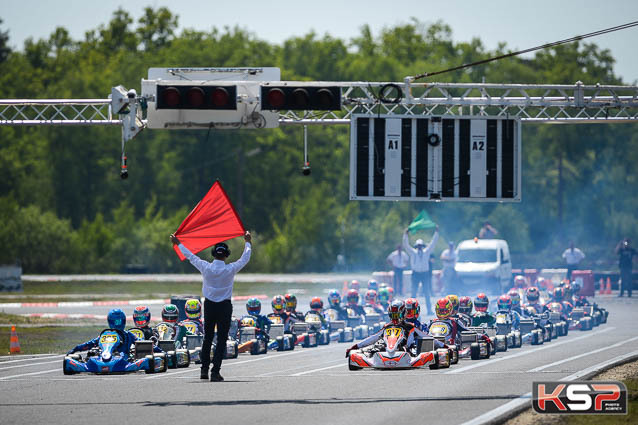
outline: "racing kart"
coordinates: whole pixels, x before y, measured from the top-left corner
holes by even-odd
[[[339,320],[339,316],[337,310],[331,308],[324,311],[324,316],[328,322],[329,325],[330,337],[332,341],[345,342],[350,342],[354,341],[354,333],[353,329],[347,326],[345,321]]]
[[[285,326],[280,316],[271,313],[267,316],[272,324],[269,331],[269,337],[268,350],[285,351],[294,350],[295,342],[296,340],[293,334],[289,332],[285,332],[284,328]]]
[[[183,349],[176,349],[174,340],[145,340],[145,336],[143,330],[139,328],[132,328],[128,331],[136,336],[137,340],[133,352],[134,357],[138,359],[142,357],[153,353],[153,345],[157,345],[165,354],[168,369],[189,367],[191,360],[189,352]]]
[[[354,334],[354,338],[359,340],[368,337],[370,334],[370,327],[364,323],[361,315],[357,314],[355,310],[350,308],[346,308],[347,314],[347,326],[353,329]]]
[[[575,307],[572,311],[570,315],[569,330],[578,330],[585,331],[593,329],[594,325],[597,321],[593,316],[593,305],[588,307]],[[597,319],[599,319],[601,315],[597,315]]]
[[[495,349],[497,352],[501,351],[503,352],[508,350],[508,348],[520,348],[522,345],[522,340],[520,331],[516,329],[513,329],[513,326],[510,315],[500,312],[496,312],[496,335],[494,341],[495,345]]]
[[[318,346],[319,345],[328,345],[331,339],[330,336],[330,330],[321,328],[323,325],[322,318],[318,312],[312,311],[308,311],[304,317],[305,323],[309,324],[309,331],[315,333]]]
[[[543,319],[539,314],[531,317],[521,317],[519,324],[519,330],[521,334],[522,343],[533,345],[542,345],[547,340],[552,337],[547,333],[551,332],[551,329],[543,325],[543,321],[547,321],[547,319]]]
[[[243,326],[239,328],[238,340],[239,344],[238,349],[238,353],[246,352],[250,352],[251,355],[255,355],[266,354],[268,350],[268,340],[258,329],[254,327]]]
[[[151,345],[151,353],[137,359],[129,360],[128,356],[123,355],[115,350],[125,339],[123,332],[115,329],[105,329],[100,333],[97,347],[88,350],[84,358],[79,354],[66,355],[63,361],[63,371],[64,375],[70,375],[78,373],[91,373],[100,374],[123,373],[134,372],[143,370],[147,373],[167,372],[167,363],[164,353],[159,353],[153,354]]]
[[[383,369],[407,369],[420,368],[428,366],[432,369],[440,367],[449,367],[450,363],[449,352],[447,349],[424,351],[419,352],[418,347],[408,349],[405,347],[406,337],[404,330],[400,327],[389,327],[384,331],[382,340],[380,340],[369,349],[365,349],[352,350],[348,356],[348,364],[349,370],[353,371],[360,370],[364,368]]]
[[[496,354],[496,349],[495,342],[497,331],[497,327],[490,327],[486,325],[481,325],[483,326],[468,327],[468,331],[462,331],[461,335],[463,351],[459,351],[459,356],[464,357],[469,356],[472,360],[489,359],[491,355]]]

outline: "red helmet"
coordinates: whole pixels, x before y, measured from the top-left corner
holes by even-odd
[[[554,287],[553,296],[554,300],[559,302],[563,300],[565,296],[565,291],[563,287],[556,287],[555,289]]]
[[[418,318],[420,314],[420,306],[418,300],[414,298],[409,298],[405,301],[406,313],[406,319],[418,319]]]
[[[398,324],[404,319],[405,315],[405,311],[406,311],[404,302],[400,300],[394,300],[388,307],[387,311],[388,315],[391,320],[393,324]]]
[[[285,309],[285,305],[286,303],[284,297],[281,295],[277,295],[273,297],[271,304],[274,313],[283,313]]]
[[[290,312],[296,310],[297,303],[297,299],[295,295],[290,293],[288,293],[284,295],[285,303],[285,309]]]
[[[512,306],[513,307],[519,307],[520,305],[521,300],[519,291],[513,288],[508,293],[509,297],[511,298]]]
[[[473,304],[471,298],[468,296],[461,296],[459,300],[459,312],[466,314],[471,314],[473,308]]]
[[[310,306],[311,310],[318,312],[321,312],[323,308],[323,302],[321,298],[319,297],[313,297],[310,302]]]
[[[485,293],[479,293],[476,297],[474,301],[474,306],[476,311],[479,312],[487,312],[489,305],[489,299],[486,295]]]
[[[451,301],[447,298],[441,298],[436,302],[435,306],[435,310],[436,316],[440,319],[445,319],[451,316],[453,312],[453,305]]]
[[[527,285],[527,281],[525,277],[526,276],[518,275],[514,277],[514,287],[523,288],[525,288]]]
[[[360,284],[358,280],[352,280],[350,284],[350,288],[359,291],[360,289]]]
[[[394,293],[394,289],[391,287],[387,287],[389,294],[389,302],[391,303],[393,299]]]
[[[538,301],[540,296],[540,294],[539,290],[536,286],[532,286],[526,290],[526,296],[528,303],[534,303]]]
[[[346,297],[346,301],[348,305],[354,306],[359,304],[359,293],[358,291],[354,289],[350,289],[347,293]]]
[[[366,291],[365,298],[364,297],[366,305],[367,304],[371,304],[373,305],[377,303],[377,292],[374,290],[370,289]]]
[[[512,306],[512,300],[509,295],[502,295],[498,298],[497,302],[497,306],[499,310],[501,310],[510,311]]]

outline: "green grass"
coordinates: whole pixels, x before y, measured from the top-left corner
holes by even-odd
[[[30,327],[21,327],[17,324],[16,329],[22,354],[65,353],[74,346],[81,343],[96,337],[105,326],[68,327],[58,326]],[[0,354],[3,355],[9,354],[10,333],[11,331],[10,327],[2,327],[0,330]]]
[[[58,323],[61,321],[57,319],[48,318],[30,317],[26,317],[17,315],[0,312],[0,324],[12,324],[16,325],[27,324],[43,324]]]
[[[174,295],[201,295],[201,283],[191,282],[180,283],[172,282],[94,282],[24,282],[24,292],[2,293],[9,295],[18,295],[19,299],[3,299],[0,295],[0,302],[36,302],[59,301],[64,299],[59,298],[60,295],[80,295],[87,294],[99,296],[91,299],[97,300],[128,299],[162,298]],[[302,288],[308,294],[324,296],[323,290],[335,287],[342,289],[340,284],[309,284],[287,283],[268,283],[264,282],[248,283],[237,282],[234,287],[234,295],[243,295],[264,294],[271,296],[284,293],[293,288]],[[53,295],[57,297],[46,298],[46,295]]]

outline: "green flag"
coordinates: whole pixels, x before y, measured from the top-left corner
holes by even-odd
[[[422,210],[412,222],[408,227],[409,232],[414,233],[419,230],[424,229],[431,229],[436,227],[436,225],[431,219],[426,210]]]

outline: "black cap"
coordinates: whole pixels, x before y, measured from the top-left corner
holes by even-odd
[[[213,248],[213,256],[217,258],[220,257],[226,257],[230,256],[231,252],[227,244],[223,242],[221,242],[216,244]]]

